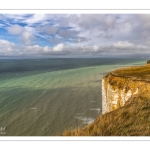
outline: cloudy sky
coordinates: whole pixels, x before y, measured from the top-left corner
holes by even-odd
[[[65,56],[69,57],[88,56],[117,56],[140,55],[149,55],[150,51],[150,15],[146,14],[141,15],[139,14],[0,14],[0,57],[7,56],[51,56],[56,57]]]

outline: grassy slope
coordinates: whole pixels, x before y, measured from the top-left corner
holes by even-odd
[[[95,120],[94,123],[93,123],[82,129],[78,129],[73,131],[69,130],[66,131],[61,135],[66,136],[129,136],[127,135],[134,136],[149,136],[150,134],[150,94],[147,92],[141,94],[130,98],[129,101],[126,102],[125,106],[113,111],[100,116],[100,117]]]
[[[124,106],[111,112],[105,114],[96,119],[93,123],[82,129],[70,130],[65,131],[62,135],[65,136],[130,136],[149,136],[150,134],[150,93],[147,91],[133,96],[126,102]],[[141,66],[128,68],[124,69],[118,69],[112,73],[119,75],[120,76],[127,76],[145,79],[149,79],[150,77],[150,65],[144,65],[146,66]]]

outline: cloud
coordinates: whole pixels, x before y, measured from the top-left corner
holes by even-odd
[[[61,29],[58,33],[58,35],[64,38],[68,38],[66,39],[71,38],[76,38],[78,33],[78,31],[74,30],[65,29]]]
[[[140,14],[138,15],[141,20],[145,22],[149,22],[150,20],[150,14]]]
[[[31,45],[32,42],[30,41],[33,39],[35,39],[35,35],[34,37],[30,32],[25,31],[21,34],[21,38],[23,42],[27,45]]]
[[[0,47],[5,49],[6,48],[7,49],[8,48],[10,49],[16,46],[15,45],[13,42],[10,42],[6,40],[1,40],[0,38]]]
[[[62,42],[63,40],[63,38],[50,38],[49,42],[51,43],[49,44],[57,44]]]
[[[67,15],[61,15],[59,19],[59,25],[62,27],[66,27],[70,26],[73,27],[77,27],[78,24],[80,20],[80,15],[73,14],[69,14]]]
[[[105,29],[110,29],[115,27],[115,23],[116,21],[114,16],[113,15],[109,15],[103,18],[104,24],[103,24]]]
[[[148,48],[150,45],[150,14],[144,14],[140,15],[136,14],[76,14],[56,14],[23,14],[17,15],[9,14],[7,15],[0,15],[1,21],[0,25],[1,37],[8,44],[3,44],[5,47],[2,48],[2,42],[1,45],[1,50],[4,54],[4,48],[10,55],[10,51],[17,55],[53,55],[58,54],[62,55],[66,54],[75,55],[99,55],[104,53],[107,54],[122,54],[129,53],[127,54],[142,53],[148,53]]]
[[[21,34],[25,29],[23,27],[16,24],[14,25],[13,25],[7,28],[8,32],[15,35]]]
[[[22,48],[23,52],[27,55],[43,55],[51,52],[52,51],[50,47],[48,46],[42,47],[38,45],[35,45],[31,46],[22,46]]]
[[[94,51],[97,51],[98,50],[98,46],[96,45],[94,45],[93,48]]]
[[[149,47],[144,45],[138,44],[140,45],[135,45],[126,41],[122,42],[118,42],[113,44],[113,45],[104,45],[100,46],[94,45],[95,46],[80,45],[80,46],[77,44],[65,45],[62,43],[59,44],[53,47],[48,46],[32,45],[16,45],[15,43],[7,41],[8,40],[1,40],[0,38],[0,56],[36,56],[44,56],[44,55],[48,56],[65,55],[65,56],[69,55],[76,56],[80,55],[87,56],[85,55],[92,56],[93,54],[97,56],[102,54],[107,56],[108,55],[123,54],[121,55],[129,54],[140,54],[145,53],[149,54]],[[124,51],[120,51],[116,50],[119,48],[120,49],[127,49]],[[131,47],[132,47],[134,51],[135,52],[131,51]],[[114,47],[114,45],[117,46],[117,48]]]
[[[141,45],[137,45],[137,49],[142,50],[148,50],[149,48],[147,46],[143,45],[139,44]]]
[[[47,53],[51,52],[52,50],[49,46],[45,46],[43,49],[44,52]]]
[[[121,41],[113,43],[113,46],[118,49],[129,49],[135,46],[134,45],[134,44],[127,41]]]
[[[64,47],[64,44],[62,43],[59,44],[53,47],[53,51],[56,51],[54,52],[58,51],[62,51]]]
[[[47,15],[45,14],[33,14],[35,15],[31,15],[30,17],[23,21],[24,22],[30,24],[38,23],[47,19]]]
[[[8,40],[4,40],[0,39],[0,55],[13,55],[11,54],[15,53],[15,47],[16,47],[15,43],[7,41]]]
[[[45,25],[47,26],[38,27],[37,29],[39,32],[43,32],[49,35],[53,35],[56,34],[57,30],[58,32],[58,27],[54,26],[49,26]]]
[[[28,17],[30,16],[27,14],[1,14],[1,17],[0,18],[1,18],[7,22],[8,24],[10,20],[12,22],[9,24],[15,24],[20,23]]]
[[[25,43],[27,45],[31,45],[32,44],[32,40],[36,38],[35,37],[32,33],[33,31],[33,29],[29,27],[23,27],[19,25],[15,24],[16,25],[11,25],[11,26],[7,28],[8,32],[13,35],[19,35],[19,38],[21,38],[21,41]]]
[[[81,15],[80,18],[79,26],[80,26],[85,29],[94,28],[96,27],[102,30],[106,30],[111,29],[115,27],[115,20],[116,22],[114,15],[109,15],[93,14],[83,14],[85,15]]]
[[[146,38],[149,37],[150,33],[150,14],[140,14],[139,16],[138,14],[139,20],[141,23],[141,29],[142,37]]]
[[[36,45],[30,46],[20,45],[16,45],[15,43],[0,39],[0,56],[36,56],[48,54],[52,53],[52,49],[48,46],[40,47],[42,46]]]

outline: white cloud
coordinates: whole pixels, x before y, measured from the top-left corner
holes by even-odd
[[[97,51],[98,50],[98,46],[96,45],[94,45],[93,48],[94,51]]]
[[[132,47],[134,51],[134,53],[138,54],[143,53],[149,53],[149,49],[147,46],[139,44],[140,45],[135,45],[126,41],[124,42],[117,42],[112,45],[108,46],[102,45],[104,46],[98,46],[96,45],[92,46],[73,44],[69,45],[65,45],[62,43],[59,44],[53,47],[45,46],[43,47],[39,45],[28,45],[30,46],[21,45],[19,46],[13,43],[6,40],[0,40],[0,56],[35,56],[50,55],[48,56],[55,55],[92,55],[95,53],[97,56],[103,54],[107,55],[112,54],[125,54],[123,53],[129,54],[133,54],[133,51],[127,51],[130,50]],[[119,51],[117,50],[118,48],[121,49],[126,49],[126,51]],[[118,47],[117,48],[117,49],[114,49],[114,46]]]
[[[127,41],[121,41],[113,43],[113,46],[118,49],[129,49],[135,46],[134,45],[134,44]]]
[[[141,50],[145,50],[149,49],[147,46],[143,45],[142,46],[141,44],[136,46],[137,48],[137,49]]]
[[[21,55],[30,56],[37,56],[41,55],[50,54],[51,50],[52,49],[48,46],[42,47],[38,45],[34,45],[32,46],[21,46],[21,50],[19,51],[21,51]]]
[[[30,24],[39,23],[40,22],[48,19],[48,15],[44,14],[35,14],[31,16],[27,19],[22,22],[24,22]]]
[[[35,36],[31,33],[33,32],[34,34],[34,29],[30,27],[23,27],[16,24],[14,25],[13,25],[7,28],[8,32],[14,35],[19,35],[19,36],[23,42],[27,45],[31,45],[33,39],[35,39]]]
[[[3,26],[5,25],[0,23],[0,27],[5,27]]]
[[[31,45],[32,42],[30,41],[35,38],[30,32],[25,31],[21,34],[21,38],[23,42],[27,45]]]
[[[1,40],[0,38],[0,55],[12,55],[15,51],[15,49],[16,45],[12,42],[10,42],[6,40]]]
[[[49,46],[45,46],[43,49],[44,52],[47,53],[52,51],[52,50]]]
[[[148,52],[148,48],[150,45],[150,15],[146,14],[141,15],[131,14],[133,15],[128,14],[124,15],[124,14],[118,15],[120,14],[77,14],[58,15],[52,14],[30,14],[26,15],[1,15],[2,20],[0,26],[1,28],[5,29],[10,33],[9,36],[5,37],[8,34],[1,35],[1,38],[5,39],[9,39],[13,41],[13,38],[18,38],[16,41],[21,42],[24,42],[19,45],[23,44],[19,50],[19,46],[15,46],[11,45],[9,41],[5,41],[3,45],[6,47],[2,48],[2,41],[1,42],[1,46],[2,51],[5,49],[12,51],[19,55],[30,55],[59,54],[64,54],[67,52],[73,55],[77,54],[114,53],[119,53],[121,54],[126,53],[130,53],[134,54],[135,52],[142,53],[143,51]],[[41,42],[43,44],[47,43],[51,45],[48,45],[40,46]],[[19,23],[25,23],[21,27]],[[10,25],[14,23],[16,25]],[[20,41],[18,39],[22,39]],[[127,51],[120,51],[125,50]]]
[[[6,40],[1,40],[0,38],[0,56],[36,56],[41,55],[48,54],[52,52],[52,49],[48,46],[42,47],[38,45],[29,46],[21,45],[19,46],[15,44],[12,42],[10,42]]]
[[[23,20],[27,18],[26,17],[29,15],[25,14],[2,14],[2,18],[4,21],[4,18],[6,22],[8,20],[6,19],[11,19],[11,23],[15,23],[18,22],[16,23],[20,22],[19,23]]]
[[[6,40],[0,40],[0,47],[3,48],[11,48],[15,46],[16,45],[12,42],[10,42]]]
[[[64,44],[62,43],[59,44],[53,47],[53,51],[56,51],[54,52],[58,51],[62,51],[64,47]]]
[[[24,28],[23,27],[16,24],[17,25],[13,25],[7,28],[8,32],[15,35],[21,34],[24,30]]]

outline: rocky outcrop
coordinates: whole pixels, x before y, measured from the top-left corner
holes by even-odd
[[[115,74],[115,72],[111,72],[102,79],[102,114],[104,114],[111,111],[123,106],[124,106],[125,102],[132,96],[136,94],[141,93],[145,91],[150,91],[150,81],[146,79],[143,79],[141,80],[133,76],[126,76]]]
[[[150,60],[149,61],[148,59],[147,64],[150,64]]]

